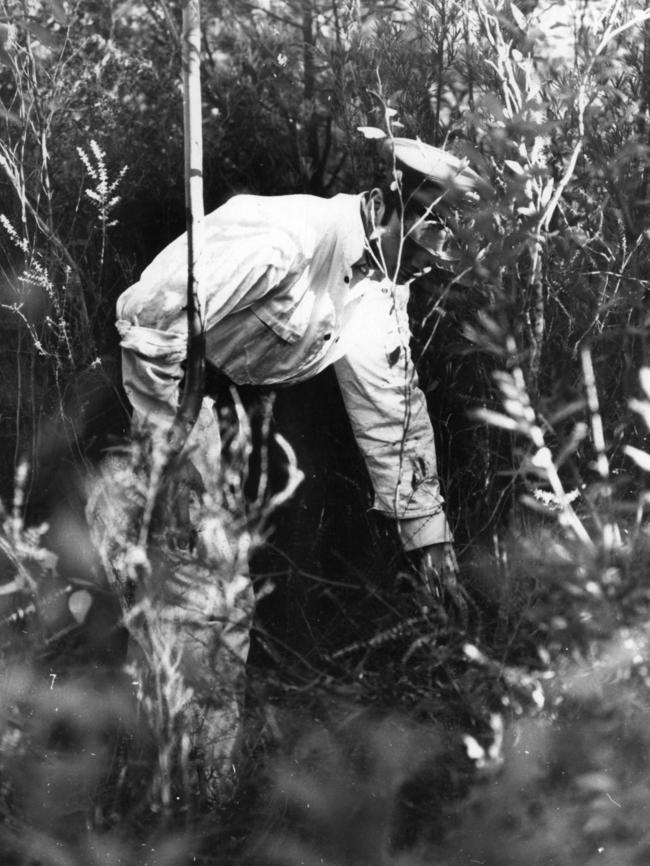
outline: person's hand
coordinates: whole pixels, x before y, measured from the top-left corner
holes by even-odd
[[[436,608],[441,608],[451,618],[455,620],[463,627],[467,624],[468,610],[466,592],[459,582],[459,571],[454,549],[451,543],[432,544],[420,549],[418,572],[424,594]]]

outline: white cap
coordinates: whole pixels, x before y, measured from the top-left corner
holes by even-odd
[[[420,140],[396,137],[386,140],[386,145],[394,155],[396,162],[424,176],[425,179],[463,198],[470,200],[476,196],[490,198],[494,193],[491,185],[467,165],[465,161],[442,149],[425,143]]]

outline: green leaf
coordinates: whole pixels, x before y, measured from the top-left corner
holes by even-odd
[[[524,169],[521,164],[513,160],[506,159],[504,161],[505,165],[509,168],[516,174],[520,176],[525,174]]]
[[[60,50],[63,44],[62,37],[34,21],[24,22],[24,25],[31,35],[44,46],[54,51]]]
[[[66,26],[68,22],[66,10],[65,9],[62,0],[49,0],[49,5],[52,11],[52,14],[56,22],[61,25]]]
[[[488,425],[511,431],[517,431],[519,427],[518,423],[513,419],[501,413],[485,408],[479,408],[471,411],[471,417]]]
[[[639,371],[639,378],[641,386],[646,396],[650,399],[650,367],[641,367]]]
[[[629,406],[633,411],[638,413],[643,419],[645,424],[650,430],[650,401],[646,400],[641,400],[631,399],[629,402]]]
[[[549,203],[551,199],[553,193],[554,185],[554,181],[552,177],[547,180],[539,199],[539,203],[540,207],[546,207]]]
[[[527,21],[525,16],[520,9],[516,6],[514,2],[511,2],[511,12],[514,20],[517,26],[520,30],[525,32],[528,28]]]
[[[78,624],[82,624],[85,620],[93,602],[91,594],[86,589],[79,589],[71,593],[68,599],[68,607],[72,615]]]
[[[387,137],[385,132],[378,128],[374,127],[360,126],[356,128],[365,138],[370,139],[383,139]]]
[[[13,25],[6,23],[0,23],[0,50],[8,49],[15,37],[15,28]]]
[[[640,449],[627,445],[624,449],[625,454],[631,458],[637,465],[645,471],[650,472],[650,454]]]

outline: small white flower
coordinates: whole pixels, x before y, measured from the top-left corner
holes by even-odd
[[[567,493],[561,498],[551,491],[536,489],[534,492],[534,498],[545,506],[551,510],[560,510],[568,505],[576,499],[581,493],[576,489]]]

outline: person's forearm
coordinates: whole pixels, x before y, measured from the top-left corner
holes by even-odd
[[[443,513],[443,504],[438,475],[434,436],[425,397],[418,384],[417,374],[410,355],[408,318],[406,308],[409,293],[404,288],[375,283],[364,298],[345,336],[346,354],[334,364],[344,402],[356,440],[366,464],[374,492],[373,508],[399,521],[439,522],[434,535],[421,536],[406,543],[411,547],[450,538]],[[415,534],[415,524],[405,526],[409,537]]]

